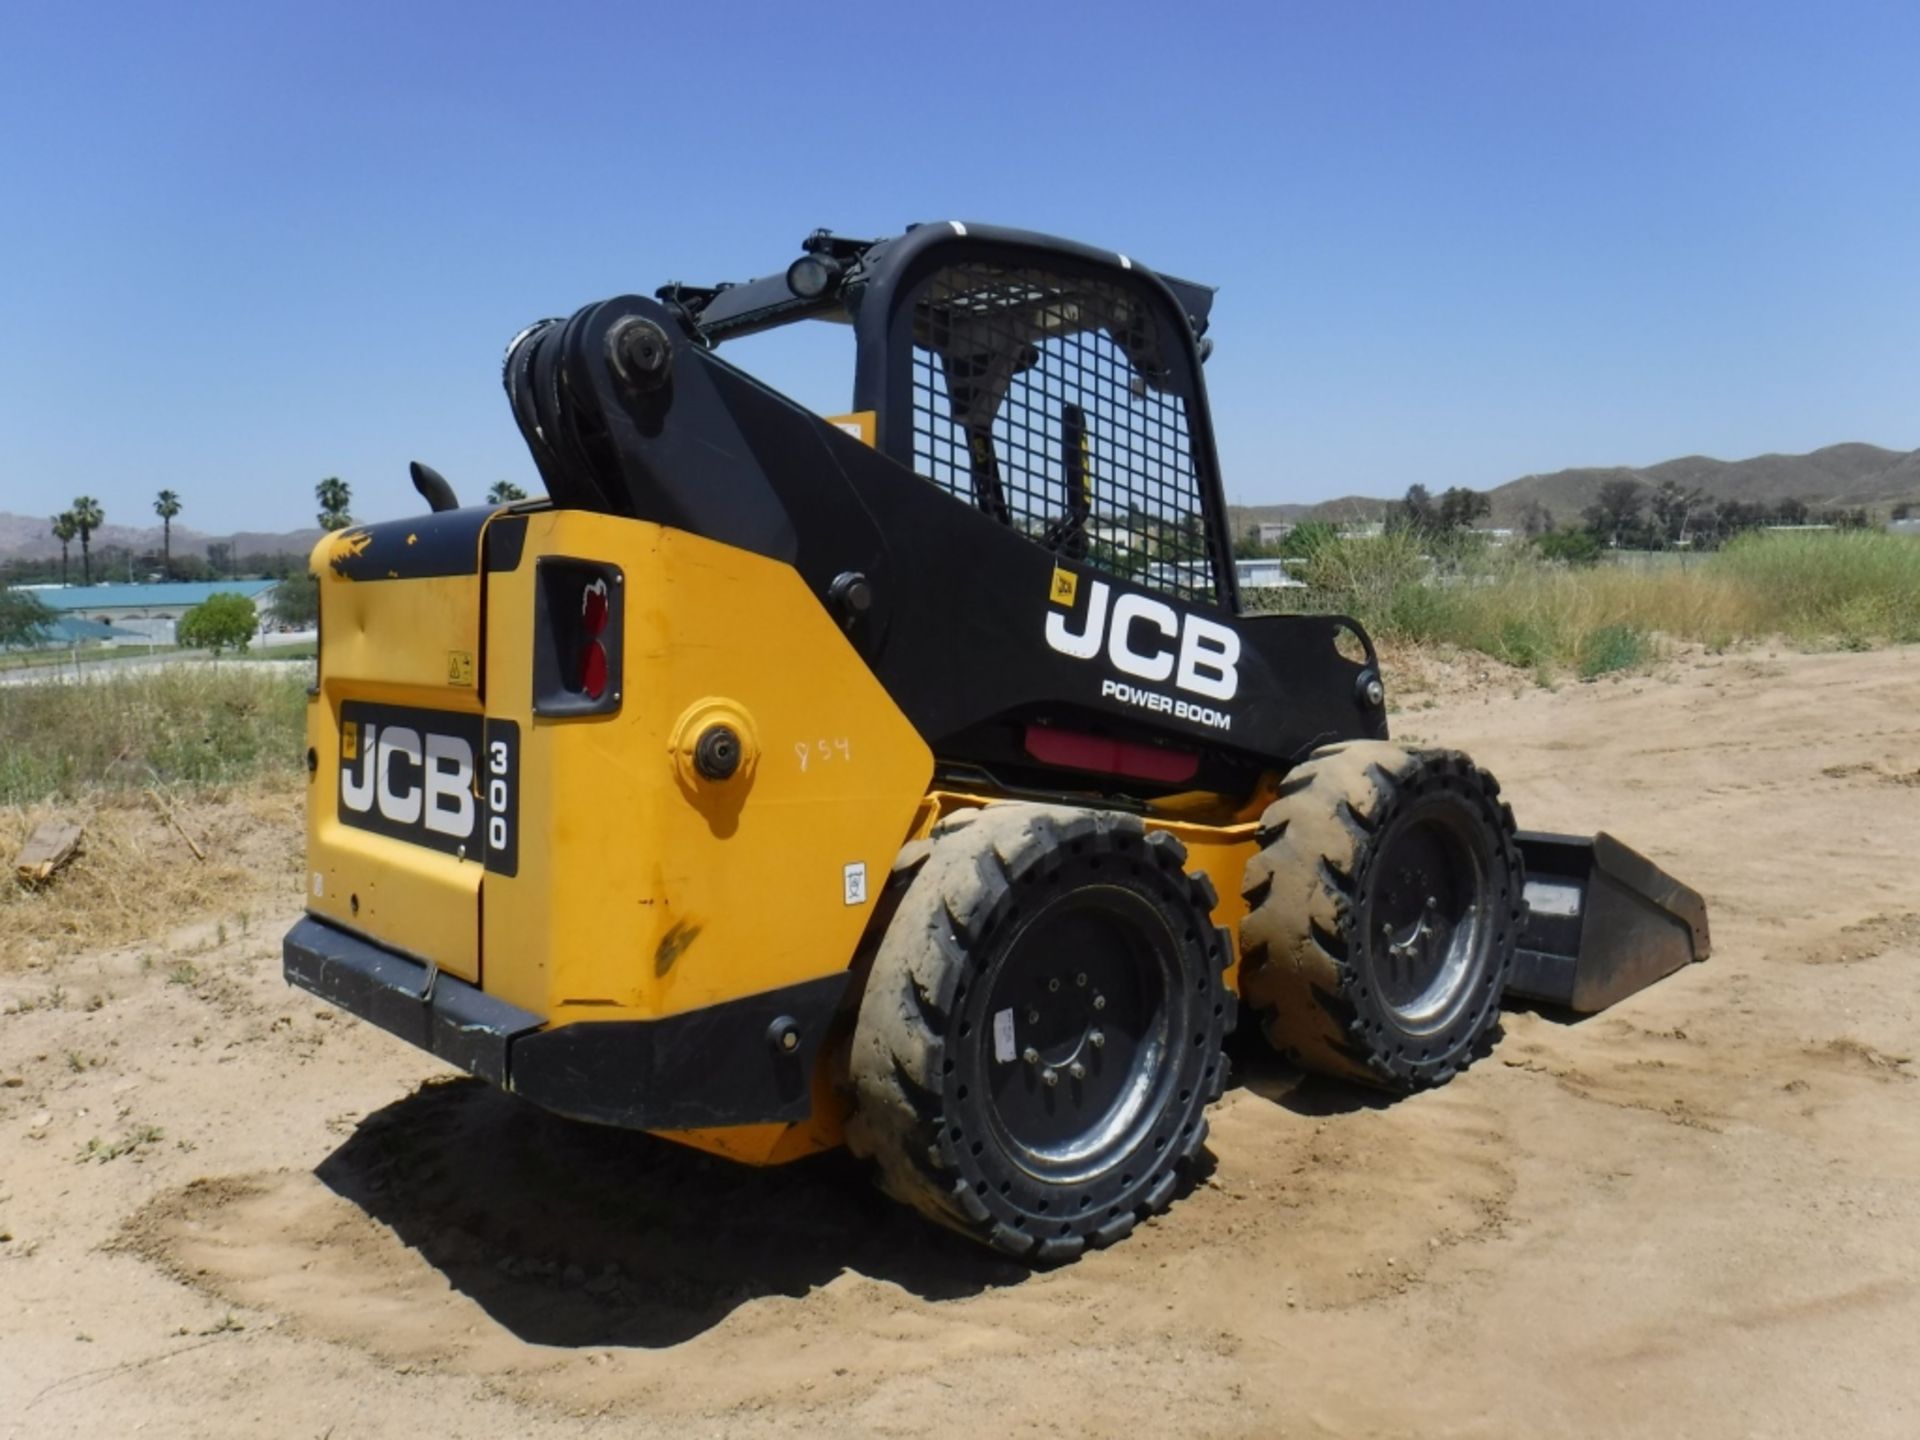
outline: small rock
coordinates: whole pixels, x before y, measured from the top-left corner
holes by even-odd
[[[7,1088],[21,1088],[24,1084],[24,1078],[17,1075],[10,1075],[0,1080],[0,1086]]]
[[[35,1114],[29,1123],[29,1131],[35,1131],[43,1130],[50,1125],[53,1118],[51,1112],[44,1110]]]

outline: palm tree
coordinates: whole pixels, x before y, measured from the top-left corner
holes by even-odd
[[[78,530],[83,553],[83,583],[91,586],[90,557],[90,539],[93,532],[103,524],[104,513],[98,501],[92,496],[79,496],[74,500],[70,513]]]
[[[526,499],[526,492],[508,480],[501,480],[494,483],[487,494],[487,501],[492,504],[506,504]]]
[[[69,546],[78,533],[78,525],[72,512],[68,511],[52,517],[51,524],[52,534],[62,545],[62,560],[61,583],[64,588],[68,583],[68,568]]]
[[[169,489],[164,489],[159,492],[154,505],[155,512],[163,521],[163,573],[167,579],[171,579],[170,536],[170,520],[181,512],[182,506],[177,493]]]
[[[316,484],[315,493],[321,509],[317,518],[321,529],[335,531],[346,528],[354,523],[349,511],[351,493],[349,484],[336,477],[329,477]]]

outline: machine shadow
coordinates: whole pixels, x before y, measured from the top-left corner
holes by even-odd
[[[853,1159],[839,1152],[768,1170],[743,1166],[642,1134],[577,1123],[548,1114],[473,1079],[431,1082],[369,1116],[314,1172],[324,1185],[384,1225],[512,1334],[529,1343],[567,1347],[667,1347],[700,1335],[745,1302],[766,1295],[800,1296],[849,1270],[936,1302],[1022,1282],[1031,1271],[947,1233],[878,1193]]]
[[[1358,1083],[1307,1072],[1270,1046],[1257,1027],[1244,1022],[1228,1039],[1227,1048],[1232,1067],[1232,1084],[1300,1116],[1316,1118],[1387,1109],[1409,1097]],[[1471,1064],[1483,1064],[1502,1038],[1504,1028],[1497,1019],[1474,1047]],[[1503,1009],[1516,1007],[1505,1001]]]

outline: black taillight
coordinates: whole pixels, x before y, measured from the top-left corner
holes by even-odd
[[[621,697],[622,575],[616,566],[570,559],[541,558],[536,569],[533,711],[542,716],[576,716],[610,713],[618,709]]]

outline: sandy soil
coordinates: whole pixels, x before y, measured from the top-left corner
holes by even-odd
[[[780,1172],[743,1171],[651,1140],[556,1122],[466,1080],[283,987],[275,947],[292,905],[259,906],[283,861],[176,934],[0,973],[0,1436],[64,1435],[1167,1434],[1294,1436],[1911,1436],[1920,1432],[1920,1040],[1920,649],[1860,655],[1689,657],[1656,675],[1547,692],[1480,675],[1430,672],[1405,697],[1401,734],[1469,748],[1503,778],[1524,825],[1616,831],[1704,890],[1712,904],[1716,957],[1582,1024],[1512,1011],[1492,1055],[1445,1089],[1394,1104],[1293,1074],[1246,1046],[1237,1087],[1215,1113],[1213,1177],[1125,1245],[1053,1274],[1026,1274],[898,1214],[837,1156]]]

